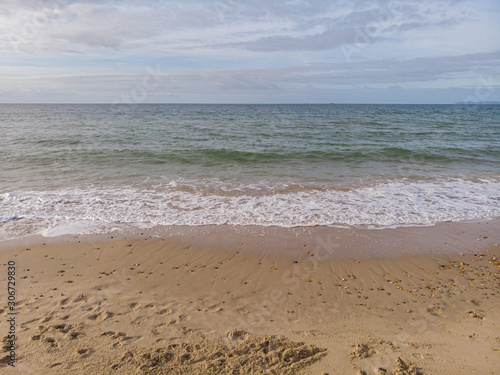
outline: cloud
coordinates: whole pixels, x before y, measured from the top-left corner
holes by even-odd
[[[190,2],[170,1],[80,1],[58,0],[15,2],[8,0],[0,14],[5,33],[25,51],[61,51],[60,45],[65,45],[68,50],[107,49],[124,50],[157,45],[168,46],[172,49],[213,47],[240,48],[264,52],[314,50],[334,48],[341,44],[354,43],[360,31],[369,34],[372,44],[397,32],[402,33],[417,29],[441,28],[456,24],[463,20],[469,10],[457,11],[451,6],[452,2],[411,2],[379,1],[348,2],[342,1],[274,1],[266,0],[242,2],[234,0],[194,1]],[[242,30],[241,24],[252,25]]]
[[[63,74],[57,74],[57,69],[34,69],[22,68],[12,71],[10,77],[3,77],[4,88],[13,92],[25,90],[29,81],[33,89],[31,93],[37,90],[51,96],[64,92],[80,92],[96,101],[113,102],[117,101],[131,102],[135,92],[146,101],[168,101],[167,98],[178,97],[183,101],[190,101],[192,92],[205,93],[210,99],[225,97],[234,94],[265,98],[274,95],[279,97],[290,92],[321,92],[325,90],[387,89],[396,89],[431,87],[438,89],[461,89],[468,86],[473,89],[477,86],[481,77],[495,77],[495,88],[500,88],[500,51],[496,52],[448,57],[424,58],[400,61],[389,60],[351,63],[339,63],[253,69],[204,70],[170,74],[161,67],[148,67],[141,72],[130,74],[120,72],[110,73],[100,69],[93,69],[84,74],[71,74],[70,68]],[[0,94],[0,99],[6,96]]]
[[[228,92],[239,95],[241,99],[293,93],[298,97],[325,90],[358,90],[361,96],[366,87],[383,89],[398,86],[401,92],[425,83],[431,89],[466,88],[479,76],[492,74],[496,81],[498,75],[500,41],[494,36],[500,33],[500,27],[497,22],[499,10],[492,1],[476,2],[465,0],[459,1],[333,0],[195,0],[191,1],[169,0],[112,0],[94,1],[72,0],[5,0],[0,3],[0,85],[3,91],[0,100],[37,96],[42,100],[57,100],[80,97],[84,100],[112,101],[140,84],[147,66],[159,66],[162,71],[162,85],[148,94],[147,100],[161,100],[166,97],[192,98],[205,94],[208,102],[216,96],[222,100]]]

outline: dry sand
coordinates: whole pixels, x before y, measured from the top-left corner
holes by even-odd
[[[279,374],[500,374],[500,334],[499,271],[500,246],[495,246],[491,228],[487,234],[468,243],[461,242],[467,253],[424,254],[383,257],[362,257],[360,253],[348,259],[345,254],[320,251],[330,246],[341,249],[337,237],[314,242],[311,237],[296,235],[283,246],[283,237],[275,236],[276,246],[291,248],[289,252],[255,250],[256,238],[218,233],[219,243],[201,235],[157,238],[144,234],[128,238],[79,236],[68,238],[24,240],[0,245],[2,298],[0,329],[2,337],[8,333],[6,294],[8,260],[16,261],[17,314],[16,368],[0,363],[1,374],[228,374],[260,373]],[[383,237],[395,238],[393,232],[377,231],[378,247],[390,244]]]

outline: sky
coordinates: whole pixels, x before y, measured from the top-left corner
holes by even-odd
[[[500,101],[500,0],[423,0],[419,1],[373,0],[211,0],[146,0],[142,1],[122,0],[0,0],[0,103],[417,103],[440,103]]]

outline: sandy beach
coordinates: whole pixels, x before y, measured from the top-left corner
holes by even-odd
[[[262,1],[7,0],[0,4],[0,375],[500,375],[500,22],[500,1],[418,1],[414,0],[370,1]]]
[[[220,374],[256,373],[289,374],[496,374],[500,367],[499,270],[500,248],[493,243],[496,226],[473,234],[483,236],[463,245],[470,250],[435,254],[430,253],[361,257],[323,251],[331,246],[341,249],[343,245],[332,240],[340,238],[339,233],[327,228],[322,233],[335,233],[331,237],[289,236],[284,245],[283,236],[235,235],[237,229],[225,236],[208,229],[196,235],[154,237],[145,233],[126,238],[112,235],[25,239],[2,244],[2,284],[7,285],[7,262],[15,261],[17,338],[15,368],[8,365],[9,356],[2,356],[2,373],[9,374]],[[2,300],[0,328],[3,337],[9,330],[5,290]],[[390,247],[383,237],[394,238],[400,232],[370,231],[379,240],[378,245]],[[272,242],[291,251],[270,251]],[[266,238],[267,253],[255,241]],[[4,348],[9,346],[4,337]]]

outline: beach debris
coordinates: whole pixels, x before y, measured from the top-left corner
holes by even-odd
[[[273,270],[277,270],[277,268],[275,267],[270,268]]]
[[[484,317],[480,314],[476,312],[471,310],[472,311],[469,311],[466,315],[467,317],[479,319],[484,319]]]

